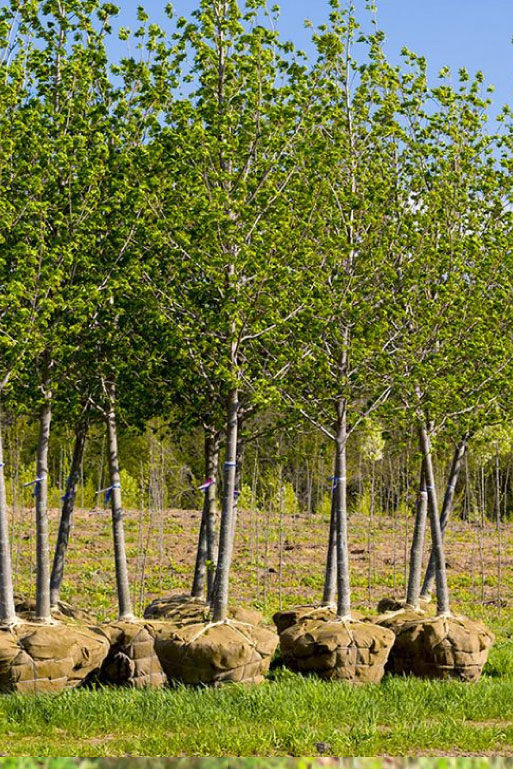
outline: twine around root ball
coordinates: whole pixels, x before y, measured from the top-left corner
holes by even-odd
[[[378,683],[383,677],[388,656],[395,640],[394,634],[385,628],[357,621],[325,621],[312,619],[301,622],[289,628],[280,635],[280,644],[283,658],[286,665],[297,672],[314,673],[325,680],[338,680],[356,684],[369,683]]]
[[[265,628],[236,620],[229,619],[221,622],[211,622],[189,625],[179,628],[159,623],[159,627],[155,626],[155,648],[165,672],[170,680],[193,685],[203,684],[212,685],[229,682],[244,683],[258,683],[263,680],[269,669],[271,660],[278,643],[278,637],[274,632]]]
[[[463,616],[410,617],[399,614],[395,617],[383,617],[379,620],[381,625],[394,631],[396,638],[389,660],[387,669],[396,674],[410,674],[421,677],[443,679],[457,679],[473,683],[479,679],[488,657],[489,650],[495,640],[494,636],[483,623]]]
[[[25,694],[58,693],[78,686],[99,670],[109,651],[109,641],[99,628],[68,626],[60,624],[47,624],[21,623],[12,628],[0,630],[0,691],[4,693],[15,692]]]
[[[181,594],[183,595],[173,595],[163,598],[156,599],[145,608],[144,618],[152,621],[165,620],[180,626],[190,624],[208,623],[211,611],[209,604],[203,599]],[[254,625],[260,625],[263,621],[263,615],[257,610],[244,607],[228,607],[228,618]]]
[[[155,649],[155,644],[152,630],[143,623],[118,621],[101,627],[110,642],[110,650],[100,672],[99,679],[100,683],[125,686],[136,688],[160,688],[166,684],[166,678]]]

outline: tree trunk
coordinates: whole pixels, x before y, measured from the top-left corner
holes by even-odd
[[[442,533],[442,537],[444,537],[452,509],[454,497],[459,476],[466,451],[467,441],[466,438],[457,445],[454,453],[448,480],[444,497],[442,509],[440,517],[440,525]],[[429,600],[431,595],[435,579],[436,566],[434,553],[432,548],[421,592],[421,599]]]
[[[192,596],[199,598],[204,597],[205,581],[207,582],[207,600],[210,601],[212,597],[212,589],[214,578],[214,566],[216,559],[216,539],[215,530],[217,469],[219,449],[219,435],[214,430],[205,429],[205,477],[207,481],[214,481],[204,490],[204,498],[192,592]]]
[[[233,508],[232,519],[232,540],[234,539],[236,526],[237,522],[239,497],[242,489],[242,469],[244,448],[243,435],[242,431],[244,420],[244,413],[239,409],[238,415],[237,436],[236,462],[235,483]]]
[[[324,589],[322,603],[323,606],[329,606],[335,603],[337,584],[337,525],[335,499],[336,487],[336,482],[334,478],[331,500],[330,529],[325,571]]]
[[[9,540],[9,525],[7,509],[2,434],[2,422],[0,413],[0,625],[5,626],[10,626],[16,623],[16,617],[13,592],[12,573],[11,554]]]
[[[422,462],[419,492],[418,496],[414,530],[410,555],[410,567],[407,591],[406,605],[415,609],[419,607],[421,574],[428,506],[428,496],[426,486],[426,478],[425,463]]]
[[[207,549],[206,515],[207,501],[207,493],[205,490],[204,495],[197,550],[191,597],[199,599],[204,598],[205,590],[206,573]]]
[[[36,514],[36,619],[44,621],[51,621],[50,590],[50,566],[49,543],[48,510],[48,449],[52,414],[51,397],[51,392],[46,389],[44,395],[44,401],[40,412],[39,429],[39,435],[37,451],[36,479],[34,487]]]
[[[210,565],[207,571],[207,599],[209,603],[212,602],[215,576],[215,566],[218,556],[218,545],[216,531],[217,500],[216,489],[218,474],[219,450],[219,442],[220,438],[219,433],[216,431],[212,433],[208,458],[206,462],[207,477],[212,478],[216,483],[211,485],[206,492],[206,501],[207,505],[206,518],[207,560]]]
[[[347,461],[346,457],[347,435],[347,419],[346,404],[343,400],[338,406],[336,438],[336,447],[334,481],[335,487],[334,491],[337,531],[337,614],[340,619],[349,619],[351,615],[351,606],[348,545],[347,536]]]
[[[115,564],[119,613],[119,619],[124,620],[133,619],[128,575],[123,518],[121,486],[120,479],[115,408],[115,387],[114,383],[108,383],[107,388],[109,400],[109,408],[107,418],[108,461],[111,486],[108,493],[110,497],[111,506]]]
[[[233,547],[233,515],[236,474],[237,441],[238,425],[238,389],[233,389],[228,397],[226,439],[226,453],[224,469],[224,490],[219,545],[219,550],[212,606],[214,622],[226,620],[228,606],[229,576]]]
[[[80,472],[88,426],[87,419],[82,419],[78,424],[75,431],[75,439],[72,460],[63,500],[62,508],[50,582],[50,599],[52,607],[56,607],[59,601],[62,581],[71,528],[76,492],[80,477]]]
[[[431,529],[432,547],[435,557],[435,575],[437,602],[437,615],[450,615],[449,597],[442,532],[438,510],[438,506],[430,440],[426,426],[422,423],[419,428],[420,447],[423,456],[426,474],[426,485],[428,496]]]

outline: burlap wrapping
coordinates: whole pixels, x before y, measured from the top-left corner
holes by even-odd
[[[287,629],[280,636],[280,644],[283,658],[287,666],[296,671],[306,673],[314,673],[323,679],[344,681],[357,684],[370,683],[377,683],[382,679],[389,653],[395,641],[395,635],[389,630],[369,623],[340,621],[315,620],[306,620]]]
[[[154,647],[154,640],[147,626],[141,623],[120,621],[100,626],[110,642],[110,649],[99,675],[100,683],[119,685],[137,688],[158,688],[166,684],[166,679]]]
[[[145,608],[144,619],[155,620],[166,620],[176,625],[199,624],[209,622],[210,607],[204,600],[185,595],[175,595],[164,598],[156,599]],[[250,624],[259,625],[263,623],[263,615],[256,610],[243,607],[229,607],[228,612],[229,618]]]
[[[277,612],[273,616],[273,620],[280,635],[289,628],[301,622],[309,620],[328,621],[334,621],[336,618],[336,610],[332,607],[308,605],[299,605]]]
[[[96,621],[93,615],[85,611],[78,609],[63,601],[59,601],[56,607],[51,607],[52,618],[60,622],[69,623],[67,622],[93,623]],[[16,614],[21,618],[29,621],[34,620],[36,612],[36,601],[21,594],[14,594]]]
[[[396,640],[389,659],[388,669],[397,674],[411,674],[421,677],[443,679],[456,678],[463,681],[474,682],[478,680],[488,656],[489,650],[495,639],[493,635],[482,622],[472,620],[462,616],[446,617],[416,617],[408,621],[403,617],[386,619],[380,618],[380,624],[392,629],[396,635]]]
[[[268,672],[271,660],[278,643],[278,638],[274,631],[234,620],[229,620],[223,623],[204,623],[179,627],[170,624],[156,629],[155,648],[164,670],[170,681],[177,681],[193,685],[203,684],[212,685],[229,682],[244,683],[260,683]]]
[[[379,615],[384,614],[387,612],[392,612],[399,611],[406,608],[406,601],[393,598],[385,597],[380,600],[377,605],[377,610]],[[420,600],[419,603],[419,609],[428,614],[434,615],[436,610],[436,604],[430,601]]]
[[[300,605],[278,612],[273,615],[273,620],[277,628],[278,633],[280,634],[292,626],[307,620],[315,620],[328,622],[335,621],[337,614],[336,606]],[[361,620],[362,616],[357,612],[352,612],[352,616],[354,620]]]
[[[373,623],[387,628],[393,631],[396,636],[406,624],[428,618],[426,614],[422,609],[403,608],[393,611],[389,611],[373,619]]]
[[[73,627],[62,625],[27,624],[0,631],[0,691],[4,693],[16,692],[26,694],[57,693],[77,686],[98,670],[109,652],[109,643],[103,632],[91,627]]]

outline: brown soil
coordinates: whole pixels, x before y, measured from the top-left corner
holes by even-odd
[[[306,514],[283,516],[281,538],[279,516],[271,516],[267,526],[265,514],[261,513],[257,527],[255,514],[243,510],[239,517],[230,600],[235,604],[257,606],[268,617],[279,608],[301,603],[317,603],[321,597],[328,525],[327,516]],[[163,538],[159,543],[159,514],[143,514],[141,527],[138,511],[128,511],[125,518],[129,565],[136,611],[140,613],[155,598],[190,590],[200,513],[188,510],[169,510],[162,515]],[[513,605],[513,524],[505,523],[502,535],[502,585],[498,587],[497,532],[491,524],[482,529],[476,525],[454,520],[448,532],[447,547],[448,572],[454,606],[470,616],[480,616],[487,621],[495,620],[507,606]],[[352,515],[349,526],[354,607],[365,611],[386,596],[404,597],[405,559],[409,551],[413,520],[408,518],[408,537],[404,518],[375,517],[372,528],[373,550],[368,551],[369,520],[362,515]],[[115,583],[109,511],[76,511],[62,598],[70,603],[106,618],[115,617]],[[13,549],[16,591],[32,595],[34,591],[34,539],[31,535],[32,510],[17,516]],[[52,543],[55,536],[58,512],[51,513]]]

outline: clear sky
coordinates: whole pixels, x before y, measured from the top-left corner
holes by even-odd
[[[387,50],[392,60],[397,62],[401,48],[405,46],[427,57],[431,73],[435,76],[442,67],[448,65],[456,69],[465,65],[471,72],[480,69],[485,73],[487,81],[495,85],[497,90],[494,96],[495,112],[506,102],[513,103],[513,0],[378,0],[378,16],[380,25],[387,35]],[[304,26],[305,18],[320,24],[328,15],[328,4],[326,0],[281,0],[282,13],[280,26],[284,36],[293,39],[297,46],[308,50],[309,33]],[[158,22],[164,19],[163,8],[168,0],[118,0],[124,25],[130,26],[133,22],[137,6],[141,3]],[[196,0],[174,0],[174,7],[179,14],[185,15],[196,6]],[[356,6],[364,7],[364,0],[356,0]]]

